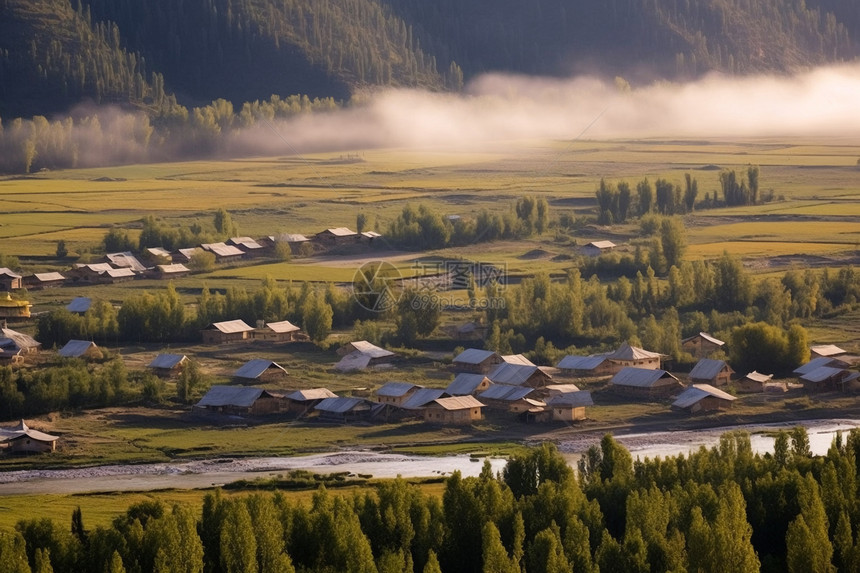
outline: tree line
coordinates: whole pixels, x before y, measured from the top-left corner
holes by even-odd
[[[628,571],[770,572],[853,571],[859,566],[858,461],[860,434],[837,435],[825,456],[811,456],[807,432],[800,427],[777,434],[773,453],[753,454],[748,433],[724,433],[717,446],[683,455],[633,461],[629,452],[608,435],[586,452],[575,473],[551,443],[512,456],[502,472],[494,475],[488,462],[478,477],[463,478],[458,471],[445,480],[442,496],[432,495],[398,477],[350,495],[334,495],[321,486],[309,502],[293,501],[281,493],[227,496],[218,491],[207,494],[200,508],[149,501],[137,503],[107,526],[86,528],[86,516],[76,509],[68,527],[50,519],[21,519],[13,532],[0,532],[0,558],[9,572],[53,571],[57,573],[177,571],[223,573],[245,572],[444,573],[554,573]]]

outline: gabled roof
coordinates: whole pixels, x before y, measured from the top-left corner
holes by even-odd
[[[223,333],[227,334],[232,333],[246,332],[254,330],[253,328],[240,319],[235,320],[213,323],[206,327],[204,330],[218,330]]]
[[[520,399],[531,393],[534,389],[527,387],[507,385],[505,384],[495,384],[480,394],[481,398],[494,400],[507,401],[515,401]]]
[[[217,407],[230,406],[248,408],[252,406],[261,396],[272,396],[269,393],[262,389],[251,387],[216,385],[211,387],[196,405],[198,407]]]
[[[90,348],[96,347],[95,343],[90,341],[78,340],[69,340],[62,348],[58,350],[58,354],[63,357],[70,358],[83,356]]]
[[[399,382],[393,381],[385,384],[376,391],[377,396],[401,397],[407,394],[411,391],[420,387],[421,386],[406,382]]]
[[[798,375],[803,375],[823,366],[827,366],[841,368],[848,368],[848,364],[836,358],[826,357],[816,357],[793,371],[793,374]]]
[[[694,384],[684,390],[672,404],[673,407],[682,408],[687,408],[706,397],[713,397],[729,401],[733,401],[737,398],[708,384]]]
[[[161,247],[150,247],[145,250],[150,254],[154,256],[160,257],[171,258],[171,253],[165,249]]]
[[[442,398],[437,398],[432,402],[447,410],[452,411],[484,407],[485,405],[472,396],[468,395],[469,396],[461,396]]]
[[[149,368],[160,369],[164,369],[168,370],[176,367],[183,363],[188,358],[184,355],[164,353],[156,356],[147,366]]]
[[[704,332],[699,332],[698,334],[684,339],[682,340],[682,344],[686,342],[691,341],[697,338],[701,338],[718,346],[726,345],[724,341],[717,339]]]
[[[253,359],[247,362],[234,372],[233,376],[239,378],[250,379],[254,379],[258,378],[268,370],[271,369],[279,370],[286,374],[288,373],[285,369],[276,363],[270,360],[260,359]]]
[[[846,351],[835,345],[829,344],[831,345],[819,345],[811,346],[811,351],[816,354],[820,356],[825,357],[837,356],[842,354],[846,354]]]
[[[272,322],[266,323],[265,327],[277,333],[286,333],[299,331],[301,329],[299,327],[294,325],[290,322],[285,320],[286,321]]]
[[[474,393],[484,380],[488,378],[482,374],[459,373],[446,388],[445,392],[450,395],[466,395]]]
[[[412,410],[421,408],[425,406],[429,403],[445,395],[446,391],[434,388],[420,388],[410,396],[401,404],[401,408]]]
[[[363,398],[351,397],[330,397],[322,400],[313,408],[320,411],[335,413],[344,413],[357,410],[369,410],[373,405]]]
[[[109,262],[118,267],[129,268],[141,272],[147,269],[131,252],[127,251],[126,252],[110,253],[105,255]]]
[[[41,343],[37,341],[32,337],[26,334],[7,328],[0,328],[0,335],[5,338],[11,340],[15,346],[21,349],[29,349],[41,347]]]
[[[613,242],[606,240],[601,241],[593,241],[586,244],[585,246],[588,247],[590,246],[595,248],[602,249],[614,248],[616,246]]]
[[[256,241],[250,237],[235,237],[228,240],[233,245],[244,248],[250,250],[262,249],[263,247]]]
[[[190,248],[180,248],[177,252],[184,257],[189,260],[198,252],[202,250],[198,247],[194,247]]]
[[[625,367],[613,376],[610,382],[612,385],[647,388],[658,385],[659,380],[666,378],[679,382],[677,378],[671,374],[661,369],[651,369],[631,367]]]
[[[520,385],[524,384],[533,376],[538,372],[542,373],[548,378],[552,378],[534,365],[530,366],[521,364],[503,362],[497,365],[491,370],[487,376],[494,384],[503,384]]]
[[[816,383],[825,381],[844,372],[844,369],[827,366],[822,366],[800,376],[800,379],[809,382]]]
[[[564,370],[593,370],[600,366],[607,358],[607,356],[602,354],[600,355],[583,356],[571,355],[566,356],[555,366],[558,368]]]
[[[551,407],[564,406],[576,407],[591,406],[594,404],[591,392],[587,391],[575,391],[577,392],[572,392],[560,394],[549,399],[546,404]]]
[[[365,231],[367,232],[362,232],[361,235],[366,238],[371,239],[378,238],[382,236],[380,233],[373,231]]]
[[[88,270],[95,273],[99,274],[110,270],[114,270],[114,267],[109,263],[103,263],[81,264],[76,263],[75,268],[79,270]]]
[[[161,273],[166,274],[189,273],[191,271],[184,264],[178,263],[173,263],[171,264],[156,265],[157,268]]]
[[[273,238],[276,239],[274,240],[290,243],[306,242],[310,239],[304,235],[300,234],[281,234]]]
[[[536,365],[522,354],[514,354],[512,355],[504,355],[501,357],[503,362],[510,364],[523,365],[530,366],[534,366]]]
[[[58,437],[29,428],[22,418],[17,425],[11,428],[0,428],[0,441],[9,441],[20,438],[25,437],[44,442],[52,442],[60,439]]]
[[[500,357],[495,351],[478,349],[472,348],[468,348],[459,354],[454,358],[453,362],[467,364],[480,364],[495,355]]]
[[[745,378],[753,381],[761,383],[765,383],[769,381],[773,378],[773,374],[761,374],[756,371],[752,371],[745,376]]]
[[[712,380],[713,379],[726,369],[731,373],[731,369],[725,361],[704,358],[699,360],[689,374],[689,379],[708,380]]]
[[[304,401],[321,400],[327,398],[333,398],[338,396],[326,388],[317,388],[313,389],[297,390],[285,396],[292,401]]]
[[[347,372],[357,370],[362,370],[368,367],[371,361],[371,356],[362,353],[358,351],[353,351],[353,352],[344,356],[335,364],[334,369],[341,372]]]
[[[49,272],[47,273],[35,273],[32,275],[36,280],[40,282],[63,281],[66,279],[61,273],[57,272]]]
[[[607,358],[618,360],[642,360],[650,358],[659,358],[663,356],[662,354],[645,350],[640,348],[631,346],[628,342],[623,342],[615,351],[607,355]]]
[[[14,279],[18,279],[22,278],[21,276],[10,269],[5,267],[1,267],[3,268],[0,268],[0,276],[7,276]]]
[[[394,353],[392,352],[377,346],[367,341],[361,340],[363,341],[354,341],[347,344],[340,348],[338,352],[341,356],[352,352],[359,352],[372,358],[380,358],[394,355]]]
[[[135,270],[131,268],[120,268],[118,269],[112,269],[104,271],[100,274],[106,275],[112,278],[120,278],[133,277],[137,274]]]
[[[580,391],[580,388],[573,384],[551,384],[543,387],[544,390],[551,393],[565,394]]]
[[[319,234],[330,234],[336,236],[342,237],[353,236],[357,235],[357,233],[345,227],[340,227],[338,228],[330,228],[323,231]]]
[[[232,245],[228,245],[222,242],[217,243],[207,244],[201,244],[200,247],[205,250],[209,251],[220,257],[243,256],[244,252],[238,248]]]

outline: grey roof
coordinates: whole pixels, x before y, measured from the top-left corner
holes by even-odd
[[[587,247],[589,246],[600,249],[606,249],[613,248],[617,245],[608,240],[603,240],[601,241],[594,241],[590,242],[585,245]]]
[[[58,437],[29,428],[23,419],[13,428],[0,428],[0,441],[8,441],[23,437],[27,437],[33,439],[45,442],[50,442],[57,441]]]
[[[844,369],[827,366],[822,366],[800,376],[800,379],[808,382],[819,383],[844,372]]]
[[[206,327],[206,330],[216,329],[225,334],[232,333],[246,332],[254,330],[253,328],[240,319],[235,320],[213,323]]]
[[[157,269],[164,274],[168,274],[187,273],[191,271],[184,264],[180,263],[173,263],[171,264],[156,265]]]
[[[472,348],[467,348],[453,359],[455,363],[474,364],[480,364],[482,363],[494,355],[499,355],[495,352],[490,350],[484,350]]]
[[[639,387],[646,388],[658,385],[658,381],[664,378],[670,378],[676,382],[678,382],[677,378],[671,374],[661,369],[650,369],[631,367],[625,367],[613,376],[610,382],[613,385],[632,387]]]
[[[248,379],[254,379],[258,378],[268,370],[273,369],[280,370],[285,374],[287,373],[285,369],[276,363],[270,360],[260,359],[253,359],[247,362],[234,372],[234,377]]]
[[[514,364],[532,366],[536,365],[522,354],[513,354],[511,355],[504,355],[501,357],[503,362],[510,364]]]
[[[184,355],[164,353],[156,356],[147,366],[148,368],[163,369],[172,369],[181,364],[187,357]]]
[[[558,406],[569,406],[574,407],[593,406],[593,401],[592,396],[590,391],[575,391],[577,392],[572,392],[560,394],[549,399],[546,404],[551,407]]]
[[[128,266],[123,268],[106,270],[99,274],[104,274],[112,278],[120,278],[131,277],[136,276],[136,271]]]
[[[32,276],[40,282],[61,281],[65,280],[65,277],[61,273],[57,272],[49,272],[47,273],[34,273]]]
[[[394,355],[394,353],[371,343],[363,340],[361,341],[354,341],[347,344],[341,349],[348,351],[351,347],[353,352],[357,351],[372,358],[380,358]]]
[[[222,257],[241,256],[245,253],[233,245],[228,245],[222,242],[218,243],[206,244],[201,244],[200,247],[211,252],[217,256]]]
[[[480,394],[480,398],[507,401],[516,401],[534,391],[534,389],[527,387],[516,386],[501,384],[495,384]]]
[[[662,354],[645,350],[641,348],[635,347],[624,341],[615,351],[607,355],[607,358],[619,360],[639,360],[651,358],[659,358],[663,356]]]
[[[5,276],[9,276],[11,278],[15,278],[19,279],[23,277],[10,269],[5,267],[1,267],[3,268],[0,268],[0,276],[5,275]]]
[[[335,413],[344,413],[357,410],[369,410],[373,404],[362,398],[352,397],[330,397],[320,401],[314,408],[319,411]]]
[[[338,228],[330,228],[323,231],[319,234],[325,234],[325,233],[341,237],[353,236],[357,235],[357,233],[345,227],[340,227]]]
[[[338,396],[326,388],[316,388],[314,389],[307,389],[294,391],[286,396],[289,399],[293,401],[302,401],[321,400],[327,398],[333,398]]]
[[[65,307],[69,312],[78,313],[85,313],[91,307],[92,303],[92,299],[87,297],[76,297]]]
[[[682,408],[687,408],[706,397],[713,397],[729,401],[733,401],[737,398],[708,384],[694,384],[684,390],[672,404],[673,407]]]
[[[377,396],[402,397],[414,389],[421,387],[412,383],[392,381],[385,384],[376,391]]]
[[[110,263],[100,263],[82,264],[76,263],[75,266],[76,269],[88,270],[96,273],[100,273],[115,269],[113,268]]]
[[[476,390],[487,377],[482,374],[459,373],[447,387],[446,386],[445,392],[453,396],[456,395],[466,395],[474,393]]]
[[[118,267],[129,268],[138,271],[144,271],[146,268],[132,253],[127,251],[128,252],[110,253],[105,255],[109,262]]]
[[[145,249],[149,254],[160,257],[164,257],[169,258],[171,257],[171,253],[167,250],[161,247],[150,247]]]
[[[334,369],[340,372],[347,372],[357,370],[362,370],[368,367],[372,357],[359,351],[353,351],[353,352],[344,356],[335,364]]]
[[[502,384],[521,385],[527,382],[532,376],[538,372],[544,372],[538,368],[540,367],[504,362],[494,367],[487,376],[494,384]]]
[[[62,348],[58,350],[58,354],[63,357],[70,358],[83,356],[89,349],[96,346],[93,342],[80,340],[70,340]]]
[[[401,405],[402,408],[407,409],[418,409],[423,407],[429,403],[445,395],[446,391],[434,388],[420,388],[405,400]]]
[[[580,388],[573,384],[548,384],[542,388],[547,392],[553,394],[563,394],[575,392],[580,391]]]
[[[712,380],[718,376],[723,370],[727,368],[731,371],[726,362],[722,360],[716,360],[704,358],[699,360],[689,374],[689,379],[704,380]]]
[[[286,321],[272,322],[266,323],[265,327],[277,333],[285,333],[299,331],[300,329],[299,327],[294,325],[290,322],[285,320]]]
[[[558,368],[564,370],[593,370],[600,366],[608,357],[604,354],[599,355],[583,356],[569,355],[564,357],[556,366]]]
[[[367,231],[361,233],[362,236],[369,239],[378,238],[382,236],[380,233],[373,231]]]
[[[180,248],[177,252],[184,257],[189,260],[198,252],[201,250],[199,247],[194,247],[190,248]]]
[[[684,339],[683,338],[682,343],[690,341],[700,337],[707,341],[712,343],[718,346],[726,345],[724,341],[717,339],[704,332],[699,332],[698,334]]]
[[[813,371],[818,368],[825,366],[838,367],[846,367],[849,365],[836,358],[828,357],[818,357],[811,360],[810,361],[794,370],[793,373],[797,375],[803,375]]]
[[[485,405],[469,394],[468,396],[462,396],[439,398],[433,401],[444,409],[452,411],[484,407]]]
[[[276,241],[282,241],[287,243],[291,243],[306,242],[310,239],[304,235],[300,234],[294,234],[284,233],[286,234],[281,234],[276,237]]]
[[[257,241],[250,237],[235,237],[228,239],[230,243],[236,246],[245,248],[249,250],[262,249],[263,247]]]
[[[28,349],[41,347],[41,343],[37,341],[32,337],[26,334],[7,328],[0,328],[0,333],[3,337],[12,341],[19,349]]]
[[[196,405],[198,407],[216,407],[231,406],[247,408],[252,406],[262,395],[269,395],[265,390],[253,387],[231,386],[216,385],[211,387]]]

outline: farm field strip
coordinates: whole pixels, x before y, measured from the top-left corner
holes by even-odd
[[[687,258],[695,259],[719,257],[724,251],[736,256],[745,257],[760,256],[803,255],[818,254],[816,255],[837,254],[855,251],[854,247],[846,244],[830,243],[788,242],[770,241],[726,241],[722,242],[690,245],[687,250]]]
[[[736,222],[688,229],[688,237],[692,243],[716,242],[746,240],[769,241],[790,241],[795,242],[804,241],[852,244],[860,240],[860,222],[829,221],[825,223],[812,221],[762,221]]]

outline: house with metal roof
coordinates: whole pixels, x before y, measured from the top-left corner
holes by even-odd
[[[338,349],[337,354],[343,358],[334,366],[335,370],[342,372],[356,371],[389,364],[394,359],[396,355],[392,352],[372,344],[366,341],[355,341],[347,344]]]
[[[593,241],[588,243],[581,248],[582,253],[587,256],[598,256],[605,253],[611,252],[617,245],[608,240],[603,240],[601,241]]]
[[[457,374],[452,382],[446,388],[444,392],[451,396],[473,395],[486,390],[491,384],[490,379],[482,374],[474,374],[462,372]]]
[[[365,231],[360,234],[360,239],[365,241],[372,244],[374,240],[382,237],[381,234],[375,231]]]
[[[49,272],[45,273],[36,273],[26,276],[22,279],[24,286],[30,290],[39,290],[47,288],[62,286],[66,280],[65,276],[58,272]]]
[[[521,412],[535,406],[525,400],[535,392],[533,388],[525,386],[514,386],[503,384],[494,384],[478,395],[479,400],[488,407],[495,410],[512,411]]]
[[[497,352],[490,350],[485,350],[472,348],[468,348],[463,351],[454,358],[452,364],[452,369],[456,372],[463,372],[477,374],[486,374],[497,365],[502,362],[502,357]]]
[[[0,428],[0,445],[6,451],[12,453],[37,453],[50,452],[56,450],[56,443],[59,437],[30,428],[22,418],[17,425],[11,428]]]
[[[625,367],[613,376],[609,383],[611,389],[620,394],[638,398],[648,399],[665,397],[681,391],[684,385],[672,374],[663,370],[646,368]]]
[[[493,384],[505,384],[519,386],[528,386],[534,388],[542,387],[552,382],[552,376],[540,367],[533,365],[529,365],[514,363],[504,362],[495,366],[487,375],[487,376]]]
[[[163,353],[157,355],[146,367],[151,370],[157,375],[163,377],[171,377],[178,374],[182,369],[188,360],[187,356],[177,354]]]
[[[731,375],[735,372],[725,361],[703,358],[698,361],[689,374],[690,383],[710,384],[714,386],[720,386],[727,385],[731,379]]]
[[[361,419],[369,418],[374,407],[374,403],[359,397],[333,397],[321,400],[313,409],[319,413],[320,420],[326,420],[344,422]]]
[[[21,351],[22,354],[35,354],[41,350],[42,344],[29,335],[22,333],[6,327],[2,327],[0,330],[0,340],[7,340]]]
[[[694,384],[683,391],[672,404],[672,408],[686,411],[693,414],[702,412],[706,412],[730,409],[737,398],[709,384]]]
[[[137,272],[144,272],[147,267],[136,258],[129,250],[125,252],[111,253],[105,254],[105,260],[116,268],[129,268]]]
[[[283,409],[284,403],[281,398],[263,389],[251,387],[215,385],[211,387],[199,402],[193,406],[192,411],[230,415],[262,415],[276,413]]]
[[[219,243],[203,244],[199,246],[204,250],[214,254],[217,262],[229,262],[241,259],[245,256],[245,252],[235,246],[227,244],[223,242],[217,242]]]
[[[468,425],[482,419],[484,404],[472,396],[458,396],[456,397],[438,398],[428,404],[424,409],[424,420],[427,422],[443,424]]]
[[[562,376],[570,376],[575,377],[608,375],[614,373],[613,364],[607,360],[607,354],[597,354],[588,356],[567,355],[558,362],[556,366],[559,369]]]
[[[847,362],[843,361],[838,358],[828,357],[817,357],[795,369],[793,372],[796,376],[802,376],[811,372],[818,368],[826,366],[834,368],[839,368],[844,369],[850,366]]]
[[[341,227],[337,228],[330,228],[317,233],[314,237],[315,241],[328,246],[333,246],[354,243],[360,240],[360,235],[357,233],[345,227]]]
[[[82,340],[69,340],[58,352],[59,356],[66,358],[72,358],[99,359],[103,358],[103,354],[94,342]]]
[[[271,383],[283,382],[287,379],[288,373],[284,368],[273,361],[264,359],[252,359],[244,364],[234,372],[233,377],[243,384],[252,381]]]
[[[286,395],[287,405],[289,411],[301,414],[309,412],[322,400],[328,398],[337,398],[336,394],[325,388],[315,388],[311,389],[297,390]]]
[[[143,253],[144,257],[154,262],[158,261],[164,263],[173,259],[171,252],[161,247],[149,247],[144,249]]]
[[[386,383],[375,391],[376,398],[379,403],[400,407],[409,397],[423,387],[418,385],[406,382],[393,381]]]
[[[285,320],[276,322],[267,322],[261,327],[258,326],[253,332],[253,339],[260,340],[277,343],[291,342],[303,338],[300,334],[300,328],[289,321]]]
[[[161,264],[155,265],[150,274],[154,278],[162,280],[178,278],[189,275],[192,271],[182,263],[172,263],[168,264]]]
[[[654,369],[659,369],[662,359],[664,355],[659,353],[632,346],[628,342],[623,342],[618,349],[606,355],[607,360],[612,363],[614,372],[618,372],[623,368],[630,367]]]
[[[266,248],[251,237],[235,237],[228,239],[227,244],[234,246],[241,250],[249,257],[261,256],[266,253]]]
[[[79,314],[84,314],[91,308],[92,304],[92,299],[88,297],[75,297],[70,303],[65,306],[65,309],[72,313]]]
[[[699,332],[698,334],[684,339],[681,342],[682,351],[687,352],[696,358],[706,358],[717,352],[725,349],[725,342],[714,337],[704,332]]]
[[[410,395],[405,401],[401,403],[400,408],[407,410],[420,410],[428,404],[439,398],[448,396],[444,390],[435,388],[420,388]]]
[[[0,270],[0,291],[10,291],[19,289],[23,287],[22,276],[8,268],[2,267]]]
[[[527,358],[522,354],[513,354],[509,355],[502,355],[502,361],[509,364],[521,365],[532,366],[536,366],[533,362]]]
[[[590,391],[575,391],[558,394],[549,398],[546,402],[546,409],[550,411],[552,420],[570,422],[586,419],[586,407],[593,406],[593,399]]]
[[[821,366],[798,376],[806,391],[827,391],[841,389],[841,381],[851,373],[843,368],[828,366]]]
[[[788,391],[785,383],[776,383],[772,382],[773,374],[763,374],[756,371],[752,371],[735,382],[735,387],[738,392],[747,393],[757,393],[766,391],[769,386],[779,386],[779,390],[783,392]]]
[[[810,347],[811,358],[822,357],[835,357],[847,354],[847,351],[833,344],[828,344],[826,345],[814,345]]]
[[[242,341],[250,339],[254,328],[246,324],[243,320],[238,319],[236,320],[212,323],[200,331],[204,343],[209,343],[216,344]]]

